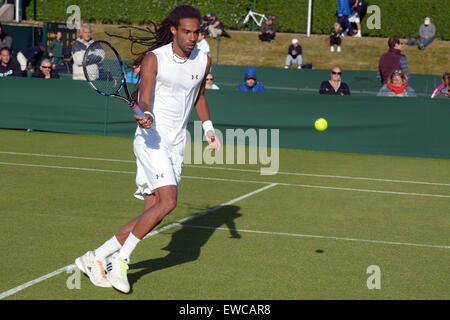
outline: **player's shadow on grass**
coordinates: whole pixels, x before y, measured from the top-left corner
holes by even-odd
[[[202,248],[213,234],[217,228],[226,225],[230,233],[230,238],[240,238],[235,226],[235,219],[239,218],[242,214],[238,213],[240,207],[234,206],[225,206],[213,212],[212,212],[189,221],[182,225],[182,228],[176,231],[172,234],[172,238],[170,242],[163,250],[167,250],[170,252],[165,257],[152,259],[129,265],[130,271],[127,277],[131,286],[143,276],[149,273],[181,264],[197,260],[200,255]],[[131,271],[138,269],[142,270],[132,273]]]

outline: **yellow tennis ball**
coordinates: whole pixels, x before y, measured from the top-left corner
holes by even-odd
[[[328,125],[326,120],[324,118],[320,118],[315,121],[315,129],[319,131],[323,131],[326,130]]]

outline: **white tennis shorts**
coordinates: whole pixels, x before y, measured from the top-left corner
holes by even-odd
[[[168,147],[161,144],[158,147],[150,146],[144,143],[134,143],[134,151],[136,158],[137,167],[136,180],[137,190],[134,195],[137,199],[145,200],[145,196],[154,193],[155,189],[165,186],[170,185],[178,186],[181,176],[183,158],[185,143],[178,144],[180,145]]]

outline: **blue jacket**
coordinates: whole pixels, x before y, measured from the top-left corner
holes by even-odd
[[[256,72],[254,68],[252,67],[248,67],[246,72],[244,76],[244,82],[237,86],[238,91],[245,91],[262,92],[266,92],[266,90],[264,87],[263,83],[257,81]],[[246,79],[252,75],[255,79],[255,84],[251,87],[247,86]]]
[[[347,0],[338,0],[338,8],[337,13],[340,14],[349,16],[350,14],[350,10],[349,1]]]

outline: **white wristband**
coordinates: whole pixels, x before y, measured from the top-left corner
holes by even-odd
[[[152,114],[150,111],[145,111],[144,114],[147,114],[151,116],[154,121],[155,116],[154,118],[153,112]]]
[[[211,130],[211,131],[215,132],[214,129],[213,125],[211,121],[212,120],[206,120],[208,121],[204,121],[202,124],[203,129],[205,134],[205,136],[207,132]]]

